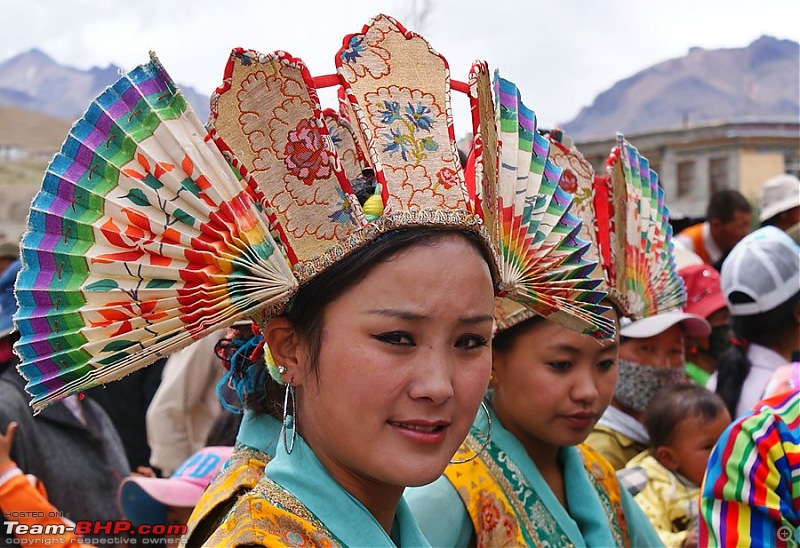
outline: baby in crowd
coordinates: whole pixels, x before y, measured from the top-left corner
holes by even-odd
[[[645,411],[643,421],[650,437],[650,448],[631,460],[620,474],[620,478],[652,523],[666,546],[671,547],[697,546],[697,525],[699,488],[702,482],[710,453],[722,433],[732,420],[722,399],[716,394],[694,383],[683,383],[664,388],[651,401]]]

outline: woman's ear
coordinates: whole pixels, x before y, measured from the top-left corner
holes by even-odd
[[[286,371],[281,375],[284,382],[296,386],[300,383],[307,369],[307,356],[306,347],[302,338],[291,321],[282,315],[269,320],[264,331],[264,338],[275,363],[279,368],[283,367]]]
[[[498,384],[500,376],[500,371],[502,370],[502,366],[504,362],[502,353],[493,349],[492,354],[492,364],[489,382],[490,387]]]

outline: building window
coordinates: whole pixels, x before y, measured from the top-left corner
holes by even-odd
[[[794,175],[800,177],[800,157],[793,151],[795,150],[791,150],[786,152],[784,160],[785,164],[784,170],[786,173]]]
[[[678,162],[677,167],[677,192],[678,198],[685,198],[691,195],[691,190],[694,184],[695,166],[694,160],[687,160]]]
[[[709,174],[710,192],[713,194],[719,191],[729,188],[728,173],[728,159],[725,157],[720,157],[718,158],[711,158],[709,162]]]

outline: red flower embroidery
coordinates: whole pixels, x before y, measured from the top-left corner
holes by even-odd
[[[307,185],[311,185],[316,179],[325,178],[331,174],[331,162],[328,151],[325,149],[323,139],[318,129],[310,119],[302,119],[294,130],[289,132],[285,151],[286,157],[284,161],[290,173],[302,181]]]
[[[566,192],[573,195],[577,192],[578,186],[578,181],[576,176],[574,172],[569,169],[565,169],[562,174],[561,178],[559,182],[559,186]]]
[[[491,531],[500,522],[500,511],[497,506],[495,498],[491,495],[481,500],[480,514],[482,523],[482,527],[484,531]]]
[[[517,526],[515,521],[508,517],[509,516],[504,515],[501,520],[501,524],[505,533],[504,541],[508,542],[512,541],[516,537],[517,533]]]
[[[438,183],[442,185],[445,189],[449,189],[458,183],[458,175],[456,171],[450,168],[442,167],[436,174],[437,179]]]

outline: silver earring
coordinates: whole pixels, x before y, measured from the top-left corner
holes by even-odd
[[[277,368],[278,372],[282,375],[286,373],[287,369],[286,366],[282,365],[278,365]]]
[[[488,446],[491,440],[492,423],[491,416],[487,407],[484,401],[481,401],[481,407],[486,416],[488,425],[487,430],[486,439],[479,450],[475,454],[470,457],[466,459],[460,460],[449,460],[450,464],[462,464],[467,463],[473,460],[479,456]]]
[[[296,409],[295,392],[294,387],[287,383],[284,400],[283,422],[282,433],[283,443],[287,454],[291,454],[294,448],[297,433],[296,422]],[[291,444],[287,444],[287,430],[291,429]],[[288,413],[290,394],[291,396],[291,400],[292,414]]]

